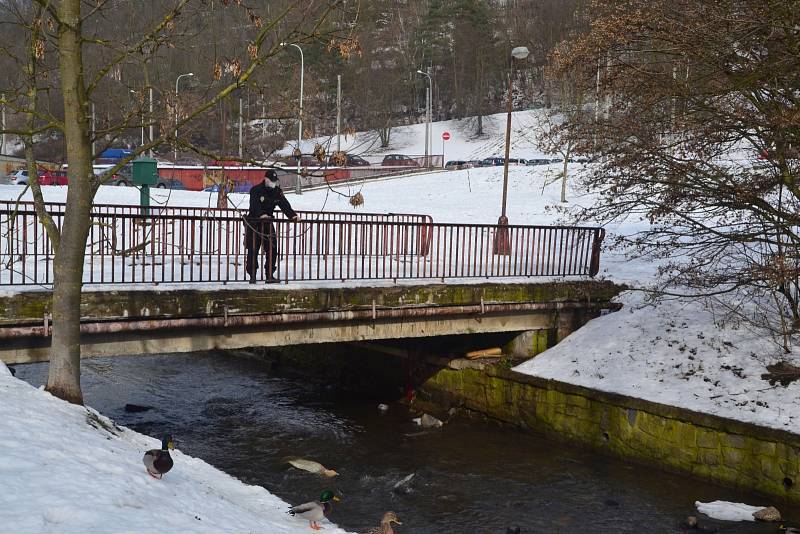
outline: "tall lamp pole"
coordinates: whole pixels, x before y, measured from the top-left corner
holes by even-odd
[[[153,90],[152,85],[149,89],[149,115],[148,119],[149,125],[149,142],[152,142],[154,137],[153,112]],[[152,158],[153,156],[152,146],[149,150],[149,157]]]
[[[5,130],[6,126],[6,114],[5,93],[0,96],[1,113],[0,118],[0,129],[2,129],[2,133],[0,137],[0,154],[3,154],[5,152],[6,138],[6,134]]]
[[[529,50],[525,47],[514,47],[511,52],[511,63],[509,75],[509,81],[507,111],[507,119],[505,145],[505,152],[503,176],[503,186],[501,214],[498,220],[498,227],[495,237],[493,247],[493,253],[500,255],[511,255],[511,249],[508,230],[508,219],[506,214],[508,179],[508,173],[510,149],[511,126],[513,103],[513,69],[515,60],[523,60],[529,56]]]
[[[302,135],[303,109],[303,95],[304,73],[304,56],[302,48],[298,45],[294,43],[284,43],[279,44],[284,47],[289,46],[295,46],[300,51],[301,65],[300,87],[299,108],[298,134],[297,145],[297,153],[299,154],[297,164],[297,170],[295,186],[295,194],[301,194],[300,173],[300,166],[302,159],[301,145]]]
[[[178,87],[179,80],[183,77],[190,77],[195,75],[191,73],[180,74],[176,79],[175,86],[175,133],[175,141],[174,158],[174,162],[177,163],[178,139]]]
[[[425,141],[425,167],[430,167],[430,132],[431,110],[431,98],[432,80],[429,73],[418,70],[416,72],[427,77],[428,79],[428,85],[426,89],[426,118]]]

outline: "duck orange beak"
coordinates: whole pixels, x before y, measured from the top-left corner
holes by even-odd
[[[338,496],[334,496],[333,499],[334,501],[339,502],[341,500]]]

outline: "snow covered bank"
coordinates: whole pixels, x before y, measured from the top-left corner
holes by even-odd
[[[113,422],[91,410],[66,403],[11,376],[5,366],[0,362],[0,523],[0,530],[17,534],[48,532],[71,533],[144,532],[162,530],[177,532],[240,533],[309,533],[308,522],[286,515],[288,504],[258,486],[248,486],[198,459],[173,451],[175,467],[160,481],[146,474],[142,461],[143,451],[160,447],[160,441],[117,426]],[[326,532],[341,533],[345,531],[325,523]]]
[[[768,333],[746,325],[723,321],[724,313],[707,307],[699,302],[665,301],[653,306],[646,303],[641,292],[627,292],[621,296],[623,310],[593,320],[553,348],[515,368],[519,372],[621,394],[797,433],[800,416],[800,383],[794,382],[787,386],[771,385],[760,377],[768,364],[787,359],[800,365],[800,359],[794,354],[784,355]]]

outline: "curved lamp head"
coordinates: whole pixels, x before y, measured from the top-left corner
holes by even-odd
[[[527,47],[521,46],[523,47],[516,47],[512,49],[511,54],[513,58],[518,60],[522,60],[528,57],[529,51]]]

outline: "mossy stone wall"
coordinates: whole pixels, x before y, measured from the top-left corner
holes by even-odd
[[[771,495],[793,503],[800,503],[800,435],[749,424],[642,400],[520,374],[503,367],[476,365],[471,361],[469,365],[453,365],[434,374],[420,387],[419,396],[446,406],[459,406],[509,424],[543,433],[549,437],[589,446],[615,456],[699,477],[730,486]]]

